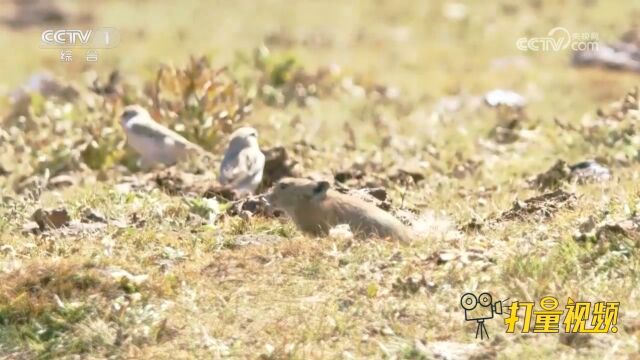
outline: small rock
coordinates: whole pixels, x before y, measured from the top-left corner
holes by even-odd
[[[348,170],[342,170],[335,173],[334,176],[335,181],[339,182],[340,183],[344,183],[352,179],[360,179],[364,178],[365,175],[363,171],[359,170],[354,170],[350,169]]]
[[[370,200],[364,197],[372,198],[371,202],[377,202],[373,200],[383,201],[387,201],[387,192],[385,188],[381,187],[376,187],[374,188],[365,188],[347,191],[348,194],[361,198],[368,201]]]
[[[515,200],[513,206],[510,210],[503,212],[497,221],[523,220],[530,219],[536,220],[547,219],[553,216],[555,213],[564,208],[573,208],[578,200],[575,194],[566,192],[561,190],[557,190],[539,196],[533,197],[523,201]]]
[[[59,188],[72,186],[76,184],[77,182],[75,178],[69,175],[68,175],[62,174],[64,175],[59,175],[54,177],[50,179],[49,180],[48,184],[49,188]]]
[[[599,182],[605,182],[611,180],[611,173],[609,169],[601,165],[594,160],[588,160],[571,165],[562,160],[558,160],[550,169],[545,172],[538,175],[538,176],[530,182],[536,187],[543,190],[548,189],[557,189],[565,182],[574,181],[580,184]]]
[[[202,195],[203,198],[213,198],[217,197],[226,200],[232,201],[237,199],[237,194],[231,189],[227,187],[223,186],[214,186],[205,190],[205,191]]]
[[[57,209],[49,210],[40,209],[36,210],[31,217],[32,220],[36,222],[40,229],[43,230],[47,228],[51,228],[56,229],[68,225],[71,220],[70,216],[65,208],[61,208]]]
[[[379,200],[384,201],[387,199],[387,192],[385,188],[381,187],[376,187],[378,188],[372,188],[366,189],[367,193],[372,196]]]
[[[344,240],[353,239],[354,236],[348,224],[339,224],[329,230],[329,237],[336,239]]]
[[[88,208],[83,211],[81,218],[81,222],[90,222],[107,223],[107,220],[103,213],[93,209]]]
[[[629,219],[619,221],[611,223],[607,223],[599,226],[596,230],[595,238],[599,240],[607,239],[611,235],[622,235],[635,240],[640,240],[640,217],[636,216]]]
[[[387,198],[387,194],[386,189],[382,187],[368,188],[355,189],[351,189],[336,187],[337,190],[360,199],[374,204],[378,207],[388,212],[391,208],[391,202]]]
[[[401,182],[409,182],[415,184],[426,178],[425,171],[430,168],[430,164],[425,161],[421,161],[415,164],[405,165],[398,168],[391,172],[391,174],[389,177],[392,181]]]
[[[380,333],[386,336],[394,336],[395,334],[395,332],[390,327],[385,325],[381,330]]]
[[[526,105],[526,101],[523,96],[513,91],[509,90],[499,89],[495,89],[485,94],[484,98],[487,105],[494,107],[505,106],[511,108],[521,108]]]
[[[571,179],[581,184],[592,182],[605,182],[611,180],[611,173],[609,169],[603,166],[594,160],[588,160],[572,165],[570,168],[571,172],[570,175]]]
[[[149,276],[145,274],[143,275],[134,275],[123,269],[117,268],[110,268],[106,271],[111,277],[118,281],[127,281],[135,285],[140,285],[144,283],[148,280]]]
[[[26,235],[29,234],[36,234],[41,231],[41,229],[39,225],[34,221],[30,221],[26,223],[25,223],[22,228],[22,234]]]
[[[247,219],[252,216],[257,215],[268,217],[277,216],[277,211],[270,206],[264,197],[265,196],[252,196],[233,202],[227,211],[227,214],[233,216],[243,216],[247,218]]]
[[[442,252],[438,255],[438,259],[437,263],[439,264],[443,264],[447,262],[451,261],[457,258],[459,256],[455,253],[450,251],[444,251],[446,252]]]

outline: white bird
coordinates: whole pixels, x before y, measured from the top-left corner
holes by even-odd
[[[130,105],[125,107],[121,116],[121,125],[126,133],[129,146],[139,154],[141,158],[141,167],[148,168],[156,164],[173,165],[185,158],[190,153],[209,154],[199,146],[184,138],[184,137],[153,120],[147,110],[138,105]]]
[[[238,129],[231,134],[230,141],[221,164],[219,180],[221,184],[234,190],[241,196],[252,194],[257,188],[262,180],[263,173],[265,162],[265,157],[259,148],[257,131],[253,128],[249,127],[243,127]]]

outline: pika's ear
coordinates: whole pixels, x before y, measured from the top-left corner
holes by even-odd
[[[330,186],[329,182],[325,181],[318,181],[316,186],[313,191],[315,195],[322,194],[326,192],[329,188]]]

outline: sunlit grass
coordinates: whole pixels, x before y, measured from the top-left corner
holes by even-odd
[[[33,153],[21,153],[0,138],[0,165],[12,165],[9,176],[0,176],[0,244],[0,353],[27,358],[85,356],[89,357],[206,358],[225,356],[275,358],[433,358],[431,345],[440,341],[453,342],[448,348],[503,358],[534,357],[592,358],[623,357],[637,353],[638,319],[640,267],[636,233],[577,236],[579,226],[592,216],[600,227],[633,217],[638,211],[637,165],[632,148],[591,143],[576,133],[559,128],[555,120],[576,126],[638,85],[637,74],[570,67],[570,53],[521,53],[514,45],[519,37],[543,36],[556,25],[577,32],[597,32],[603,41],[613,41],[629,28],[640,9],[635,2],[541,1],[496,3],[460,1],[467,13],[458,20],[445,17],[451,2],[290,2],[118,1],[61,4],[92,11],[95,26],[118,27],[122,37],[118,48],[101,51],[98,65],[88,66],[79,59],[72,64],[60,64],[57,51],[39,49],[40,27],[21,30],[0,29],[0,46],[16,50],[0,59],[1,94],[6,95],[35,73],[46,70],[79,86],[84,94],[62,117],[54,116],[65,101],[34,97],[31,108],[39,122],[24,138]],[[121,189],[122,173],[142,179],[122,145],[123,135],[115,125],[115,107],[100,103],[88,106],[85,76],[93,70],[103,79],[115,68],[122,72],[130,99],[146,99],[143,84],[152,82],[161,63],[185,70],[192,56],[207,55],[215,68],[227,66],[241,96],[255,97],[251,114],[242,121],[258,128],[263,148],[284,145],[308,174],[331,174],[374,162],[381,170],[368,175],[386,186],[395,208],[401,204],[427,214],[428,232],[413,244],[305,237],[290,223],[279,219],[219,215],[199,193],[178,195],[151,188]],[[506,335],[500,319],[487,323],[491,341],[477,341],[459,306],[461,293],[489,291],[500,299],[536,301],[545,295],[594,301],[621,301],[620,333],[595,337],[579,347],[559,335]],[[570,164],[599,156],[609,161],[615,178],[606,184],[560,185],[578,197],[576,207],[563,207],[547,219],[493,221],[517,202],[542,194],[526,182],[561,159]],[[98,231],[27,233],[21,229],[36,209],[63,207],[78,221],[87,208],[103,214],[107,224]],[[514,89],[529,100],[516,142],[498,145],[491,134],[510,117],[482,104],[482,94],[496,88]],[[14,185],[31,175],[67,173],[70,168],[79,185],[14,194]],[[297,95],[295,84],[288,82],[299,68],[310,77],[320,68],[336,72],[321,83],[333,92],[306,99]],[[56,140],[62,135],[76,140],[93,126],[114,126],[114,132],[95,135],[99,146],[79,160]],[[388,180],[393,169],[421,162],[424,179],[413,185]],[[150,278],[140,286],[110,277],[112,267]],[[197,109],[189,108],[184,119],[161,119],[187,123],[186,136],[198,137]],[[226,133],[221,130],[202,135],[208,149],[217,152]],[[460,109],[436,112],[444,96],[462,99]],[[391,98],[370,94],[378,88],[397,89],[399,96]],[[10,101],[3,95],[0,110],[3,117],[11,113]],[[484,224],[478,231],[463,229],[473,219]],[[200,165],[215,178],[217,163]],[[78,128],[57,133],[67,119]],[[26,123],[12,122],[20,135]],[[477,167],[455,176],[457,168]]]

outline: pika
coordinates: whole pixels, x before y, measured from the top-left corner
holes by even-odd
[[[406,242],[410,241],[409,230],[397,219],[390,214],[361,199],[340,193],[330,188],[330,184],[326,181],[316,181],[300,178],[283,178],[266,194],[265,198],[272,206],[284,210],[292,219],[301,231],[315,235],[327,235],[330,228],[340,224],[348,224],[356,237],[372,237],[389,238]]]

